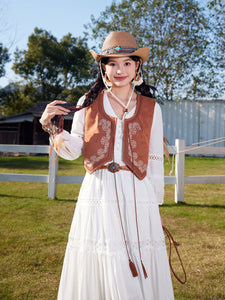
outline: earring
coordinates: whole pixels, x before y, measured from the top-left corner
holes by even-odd
[[[132,83],[133,83],[134,86],[140,86],[143,82],[143,80],[139,72],[136,72],[135,76]]]
[[[105,71],[105,75],[103,79],[104,84],[109,88],[112,87],[112,84],[110,80],[108,79],[107,74]]]

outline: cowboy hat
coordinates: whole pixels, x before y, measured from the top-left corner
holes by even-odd
[[[90,52],[96,61],[98,62],[104,57],[114,57],[133,56],[137,56],[141,58],[143,63],[146,61],[149,55],[150,49],[149,47],[145,47],[137,49],[137,44],[135,39],[130,33],[123,31],[112,31],[106,38],[103,44],[101,53],[99,54],[94,51],[95,50],[90,50]]]

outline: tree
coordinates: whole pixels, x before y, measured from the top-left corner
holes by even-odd
[[[204,8],[199,6],[198,2],[194,0],[124,0],[121,4],[116,4],[115,2],[102,13],[98,19],[95,19],[93,15],[90,23],[86,25],[87,35],[91,35],[91,39],[98,39],[101,45],[108,32],[115,30],[123,30],[128,31],[135,36],[139,46],[147,46],[151,48],[149,59],[145,64],[144,73],[146,81],[156,86],[159,94],[163,99],[170,100],[186,99],[188,97],[192,99],[198,97],[208,94],[208,84],[214,85],[214,78],[205,74],[202,70],[212,70],[212,62],[210,58],[209,45],[207,20],[204,13]],[[196,87],[196,84],[202,84],[201,89]]]
[[[10,61],[10,56],[9,56],[7,48],[3,47],[2,43],[0,43],[0,77],[4,76],[5,74],[5,64]]]
[[[204,90],[210,90],[212,95],[216,98],[224,97],[225,86],[224,82],[225,74],[225,62],[224,58],[225,46],[225,0],[207,0],[206,3],[206,8],[205,13],[207,17],[208,21],[209,32],[208,37],[208,45],[206,53],[207,60],[211,67],[207,68],[201,68],[200,75],[204,72],[204,76],[197,76],[196,78],[197,82],[197,89]],[[207,79],[204,81],[205,77]]]
[[[210,16],[211,38],[213,41],[214,48],[213,46],[211,50],[214,56],[215,68],[217,70],[217,74],[223,79],[221,83],[224,92],[225,88],[224,80],[225,76],[225,61],[224,57],[225,49],[225,0],[210,0],[212,1],[208,1],[209,15]]]
[[[221,59],[222,57],[224,62],[225,42],[225,1],[223,0],[210,0],[212,1],[208,1],[208,7],[210,10],[211,30],[212,34],[213,32],[213,37],[215,40],[217,50],[217,54],[219,54]]]
[[[0,89],[0,114],[1,116],[5,116],[18,113],[23,112],[29,108],[35,103],[37,98],[40,97],[38,89],[34,88],[34,87],[31,82],[25,85],[21,85],[18,83],[14,83],[9,85],[4,88]]]
[[[66,94],[65,90],[73,89],[79,84],[84,84],[90,77],[91,72],[90,57],[85,39],[71,37],[71,34],[66,35],[59,41],[51,34],[45,30],[41,29],[35,28],[33,33],[28,40],[28,50],[19,51],[18,48],[15,53],[15,62],[13,66],[13,70],[28,82],[31,82],[35,88],[41,87],[41,99],[44,101],[51,100]]]

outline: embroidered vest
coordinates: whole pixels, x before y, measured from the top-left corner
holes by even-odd
[[[108,162],[113,161],[114,153],[114,146],[116,126],[116,118],[107,115],[104,109],[103,102],[103,92],[101,92],[92,104],[85,109],[85,124],[84,147],[83,156],[84,154],[84,166],[87,171],[91,173],[100,168]],[[149,143],[152,124],[155,104],[156,101],[150,98],[141,95],[137,95],[137,100],[136,111],[132,117],[124,120],[123,139],[123,161],[134,173],[139,179],[143,179],[146,175],[148,162],[149,147]]]

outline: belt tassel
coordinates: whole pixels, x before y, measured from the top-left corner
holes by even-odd
[[[146,270],[142,261],[141,262],[144,275],[145,278],[149,277],[148,276]]]
[[[129,266],[132,273],[133,277],[137,277],[138,275],[137,270],[134,263],[130,260],[132,259],[129,259]]]

